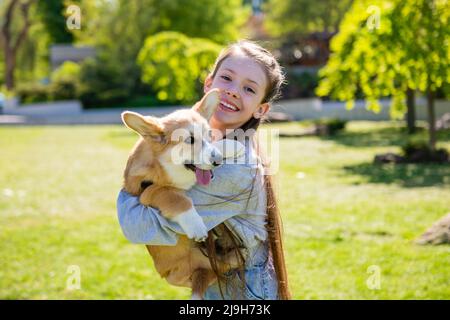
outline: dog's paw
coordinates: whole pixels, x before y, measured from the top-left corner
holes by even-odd
[[[188,238],[193,239],[196,241],[205,241],[208,235],[208,231],[202,219],[194,208],[191,209],[172,218],[176,222],[178,223],[186,234]]]

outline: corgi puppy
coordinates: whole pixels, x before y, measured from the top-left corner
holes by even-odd
[[[141,204],[159,209],[161,214],[167,219],[177,222],[186,234],[179,237],[178,243],[174,246],[147,245],[148,251],[153,258],[155,267],[160,275],[173,285],[192,288],[192,298],[200,299],[210,284],[217,280],[208,258],[201,252],[196,241],[204,241],[209,233],[202,219],[196,211],[190,198],[184,193],[196,183],[207,185],[213,177],[212,169],[222,163],[223,156],[219,149],[212,143],[209,133],[210,128],[208,122],[219,104],[220,96],[218,89],[212,89],[201,100],[190,109],[178,110],[162,118],[150,117],[127,111],[122,113],[122,120],[126,126],[138,133],[140,137],[129,156],[124,174],[124,189],[129,193],[139,197]],[[228,256],[220,259],[229,263],[218,263],[218,270],[223,274],[237,264],[236,255],[228,252]]]

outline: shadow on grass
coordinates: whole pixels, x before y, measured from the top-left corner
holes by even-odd
[[[346,132],[346,131],[339,133],[334,136],[324,136],[320,138],[323,140],[332,141],[339,144],[351,147],[381,147],[396,146],[400,147],[405,144],[409,137],[405,128],[400,128],[392,127],[390,128],[371,129],[370,131],[354,132]],[[445,130],[437,132],[437,137],[438,141],[450,141],[450,130]],[[423,137],[425,140],[429,137],[425,128],[418,128],[415,135]]]
[[[368,182],[372,183],[395,184],[408,188],[419,187],[442,186],[450,186],[450,165],[446,164],[384,164],[384,165],[369,163],[364,163],[356,165],[343,167],[343,170],[348,174],[364,176],[368,178]]]

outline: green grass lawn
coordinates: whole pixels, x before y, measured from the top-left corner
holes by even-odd
[[[435,221],[450,211],[450,165],[425,165],[373,166],[372,161],[375,154],[390,151],[398,152],[406,136],[400,125],[392,122],[351,122],[346,132],[332,138],[280,138],[280,169],[276,179],[285,229],[288,269],[293,297],[297,299],[450,299],[450,246],[418,246],[412,242]],[[122,126],[57,126],[53,127],[0,127],[0,299],[189,299],[189,289],[173,287],[160,279],[144,246],[131,244],[122,235],[116,216],[115,200],[122,183],[122,173],[129,152],[137,137]],[[366,284],[369,266],[376,266],[380,272],[380,289],[370,289]],[[80,269],[81,289],[70,289],[71,269],[75,265]],[[265,125],[292,132],[300,128],[301,124]],[[440,146],[450,149],[450,133],[440,133]]]

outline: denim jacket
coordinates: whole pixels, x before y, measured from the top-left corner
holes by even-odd
[[[226,288],[222,288],[225,299],[277,299],[277,283],[275,273],[271,259],[268,254],[268,235],[265,227],[266,221],[266,195],[262,167],[249,141],[245,145],[245,163],[226,163],[214,170],[214,179],[206,186],[196,185],[186,192],[192,200],[195,208],[202,218],[209,231],[221,223],[225,223],[242,241],[245,247],[245,287],[243,296],[234,289],[238,285],[242,286],[239,273],[235,271],[231,271],[225,275],[228,279]],[[131,195],[122,189],[118,194],[117,205],[119,223],[126,238],[131,242],[150,245],[175,245],[180,234],[185,234],[178,224],[163,217],[157,209],[140,204],[139,198]],[[204,299],[222,299],[217,282],[207,289]]]

